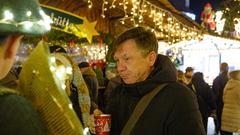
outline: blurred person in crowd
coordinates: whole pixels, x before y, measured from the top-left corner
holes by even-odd
[[[91,113],[94,112],[92,111],[98,108],[98,90],[99,86],[98,81],[96,75],[96,74],[88,62],[82,62],[78,64],[78,66],[80,69],[84,79],[87,85],[89,92],[89,93],[91,100]]]
[[[70,63],[73,70],[73,73],[71,77],[67,79],[66,84],[66,93],[69,97],[72,103],[74,111],[75,111],[80,121],[84,127],[88,127],[89,126],[90,108],[91,105],[90,102],[89,92],[86,84],[84,80],[81,72],[79,68],[78,67],[77,63],[74,62],[71,57],[66,54],[67,53],[65,49],[61,46],[57,45],[53,45],[49,47],[51,54],[52,52],[59,63],[65,62],[69,62]]]
[[[220,64],[220,74],[213,80],[213,84],[212,87],[215,97],[217,108],[217,117],[216,128],[217,132],[219,132],[221,128],[221,120],[223,105],[223,99],[222,101],[223,95],[223,91],[226,84],[228,80],[228,70],[229,68],[227,63],[224,62]]]
[[[15,60],[16,53],[24,35],[40,35],[45,33],[50,29],[50,24],[46,23],[44,14],[40,13],[41,9],[37,0],[5,0],[1,0],[1,4],[0,9],[1,13],[0,18],[1,18],[0,25],[0,79],[3,79],[9,72]],[[33,106],[31,102],[14,90],[0,85],[0,130],[1,134],[6,135],[43,135],[47,134],[45,129],[40,119],[39,115]],[[24,22],[28,22],[32,24],[31,27],[25,27],[26,23]],[[31,20],[28,15],[31,11]],[[41,21],[44,23],[37,23]]]
[[[183,84],[185,84],[185,81],[184,72],[180,70],[177,70],[177,81]]]
[[[226,85],[224,89],[223,98],[223,102],[224,104],[222,113],[222,117],[221,130],[222,130],[221,135],[232,135],[234,131],[235,132],[240,132],[240,70],[234,70],[236,71],[231,71],[229,74],[229,80]]]
[[[198,108],[196,97],[193,92],[192,92],[182,85],[176,82],[176,68],[169,58],[165,56],[157,54],[158,46],[158,42],[154,33],[142,27],[137,27],[130,29],[120,35],[113,43],[113,52],[114,58],[117,64],[117,71],[123,82],[114,89],[111,95],[111,98],[106,108],[106,113],[111,114],[112,118],[111,135],[118,135],[123,132],[124,127],[141,98],[152,92],[152,90],[162,84],[166,84],[164,88],[153,98],[148,106],[136,123],[131,131],[130,130],[131,135],[139,135],[143,134],[156,135],[174,135],[178,134],[185,135],[203,135],[205,134],[200,112]]]
[[[209,85],[205,82],[204,77],[202,72],[197,72],[193,74],[192,80],[190,84],[188,85],[193,91],[196,95],[198,100],[199,108],[201,113],[204,126],[206,132],[207,134],[207,130],[208,118],[210,116],[215,116],[216,110],[216,105],[213,92],[212,91]]]
[[[184,73],[185,80],[185,84],[187,84],[187,85],[191,83],[191,81],[193,74],[193,70],[195,70],[191,67],[187,67],[185,70],[185,75]]]

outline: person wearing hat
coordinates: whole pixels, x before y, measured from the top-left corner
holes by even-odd
[[[193,70],[195,70],[191,67],[187,67],[185,70],[185,84],[187,84],[187,85],[191,83],[192,78],[193,74]]]
[[[50,30],[50,25],[49,21],[44,13],[41,9],[37,0],[1,0],[0,11],[0,79],[2,79],[7,75],[11,68],[14,62],[16,53],[22,39],[24,35],[39,35],[44,33]],[[0,130],[1,134],[8,135],[13,135],[17,134],[22,135],[42,135],[46,134],[46,130],[42,124],[38,114],[34,107],[32,106],[31,102],[22,96],[16,91],[5,87],[0,85]]]

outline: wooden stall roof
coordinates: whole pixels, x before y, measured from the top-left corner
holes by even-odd
[[[124,25],[123,29],[115,30],[117,24],[119,27],[120,22],[119,19],[124,18],[125,13],[123,7],[121,6],[117,6],[113,9],[109,9],[105,12],[104,13],[106,17],[104,18],[100,15],[102,15],[102,9],[103,1],[110,3],[114,2],[113,1],[113,0],[56,0],[39,0],[41,4],[46,5],[70,12],[79,16],[86,17],[90,22],[93,21],[97,21],[96,29],[104,33],[110,33],[114,35],[120,32],[125,29],[132,27],[133,27],[132,23],[130,21],[126,21]],[[196,29],[198,32],[203,33],[205,32],[203,28],[195,22],[185,16],[180,12],[175,9],[168,0],[143,0],[151,4],[168,12],[182,24],[183,24],[190,28]],[[155,27],[153,22],[152,21],[149,17],[144,16],[144,23],[151,28]],[[88,7],[89,3],[88,2],[91,1],[93,4],[93,6],[90,10]],[[126,14],[130,15],[130,13],[129,9],[133,6],[129,4],[128,13]],[[114,0],[120,2],[124,0]],[[127,0],[129,1],[130,4],[131,0]]]

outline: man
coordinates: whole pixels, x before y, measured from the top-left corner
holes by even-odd
[[[89,93],[91,100],[91,114],[93,111],[94,110],[98,108],[98,81],[96,75],[96,74],[92,68],[92,66],[91,68],[88,62],[82,62],[78,64],[79,69],[80,69],[83,76],[84,80],[87,85],[89,92]]]
[[[192,78],[193,74],[193,70],[195,70],[191,67],[187,67],[185,70],[185,82],[187,85],[191,83]]]
[[[158,46],[158,42],[155,36],[152,32],[141,27],[137,27],[127,31],[122,34],[114,41],[113,46],[114,58],[117,64],[117,70],[123,82],[122,84],[118,85],[112,94],[108,105],[106,109],[106,112],[111,114],[112,120],[111,135],[119,135],[122,131],[122,130],[140,99],[162,83],[167,83],[167,86],[162,89],[152,100],[135,125],[130,134],[133,135],[147,135],[145,134],[154,135],[204,135],[204,130],[196,98],[193,92],[182,85],[176,82],[176,70],[174,64],[165,56],[157,54]]]
[[[35,0],[6,0],[1,0],[0,11],[0,59],[0,79],[2,79],[7,75],[11,68],[14,62],[16,53],[18,49],[20,43],[24,35],[31,35],[42,34],[48,31],[50,26],[49,24],[45,23],[45,18],[44,14],[41,10],[37,1]],[[0,130],[1,134],[8,135],[17,135],[15,134],[24,135],[42,135],[47,134],[41,123],[39,116],[35,109],[30,102],[13,90],[0,85]]]
[[[224,62],[222,64],[221,62],[220,69],[220,74],[214,79],[212,88],[215,95],[216,102],[217,108],[217,124],[216,128],[217,132],[219,132],[221,128],[221,119],[223,107],[223,94],[224,88],[228,80],[228,64]]]

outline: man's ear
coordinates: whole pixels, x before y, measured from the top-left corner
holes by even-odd
[[[156,60],[157,56],[156,52],[152,51],[149,53],[149,58],[148,56],[150,64],[152,66],[153,66]]]
[[[21,35],[12,35],[8,37],[7,38],[5,42],[5,48],[6,46],[5,51],[6,49],[4,57],[5,59],[9,59],[13,57],[15,57],[16,54],[22,38],[24,37]]]

